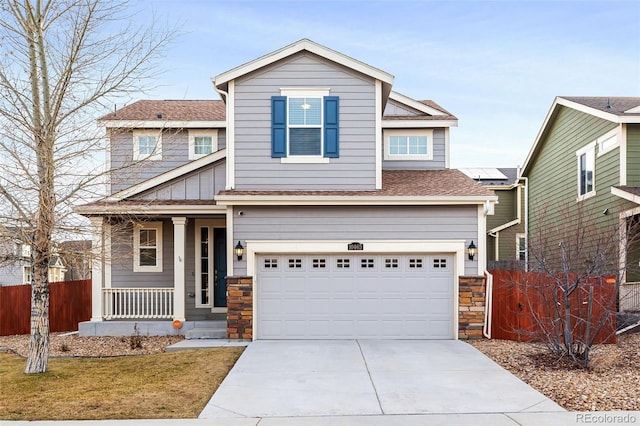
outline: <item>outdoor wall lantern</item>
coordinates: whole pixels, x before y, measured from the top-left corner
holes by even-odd
[[[473,241],[474,240],[472,240],[468,247],[467,252],[468,250],[468,256],[469,260],[474,260],[474,258],[476,254],[477,248]]]
[[[244,248],[240,242],[239,240],[236,246],[235,245],[234,251],[238,261],[242,260],[244,252]]]

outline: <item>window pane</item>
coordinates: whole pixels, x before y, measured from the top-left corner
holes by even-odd
[[[140,251],[140,266],[157,266],[157,252],[155,248],[141,248]]]
[[[418,152],[418,137],[416,136],[412,136],[408,138],[409,140],[409,154],[412,155],[416,155]]]
[[[139,153],[143,155],[150,155],[154,153],[156,145],[156,138],[153,136],[139,136],[138,143]]]
[[[152,229],[143,229],[141,230],[140,231],[140,246],[144,246],[146,247],[153,246],[151,247],[156,246],[156,230]]]
[[[417,150],[416,154],[419,155],[427,155],[427,137],[425,136],[419,136],[417,142]]]
[[[289,98],[289,125],[321,125],[321,98]]]
[[[195,154],[200,155],[204,155],[212,153],[212,137],[208,136],[194,136],[194,142]]]
[[[289,135],[289,155],[321,155],[321,129],[317,128],[291,128]]]

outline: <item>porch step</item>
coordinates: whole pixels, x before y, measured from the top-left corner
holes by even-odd
[[[197,322],[193,328],[185,332],[185,339],[189,340],[194,339],[227,339],[227,325],[226,321],[207,321],[205,322]]]

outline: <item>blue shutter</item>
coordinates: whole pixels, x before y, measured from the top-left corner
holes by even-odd
[[[324,157],[329,158],[339,158],[339,97],[335,96],[326,96],[324,99]]]
[[[282,158],[287,156],[287,146],[286,148],[287,133],[286,96],[272,96],[271,100],[272,110],[272,158]]]

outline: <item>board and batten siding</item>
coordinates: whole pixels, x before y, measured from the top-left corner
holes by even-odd
[[[446,166],[446,149],[445,130],[440,128],[433,129],[433,159],[431,160],[408,161],[404,160],[384,160],[382,164],[383,170],[435,170],[444,169]],[[387,150],[387,137],[383,129],[383,150]],[[393,128],[394,131],[401,130],[397,128]],[[384,151],[382,157],[384,159]]]
[[[133,131],[129,130],[123,131],[112,129],[110,133],[110,159],[111,169],[116,171],[110,175],[111,194],[112,194],[152,178],[183,165],[189,162],[188,130],[166,129],[162,132],[162,160],[145,160],[133,163]],[[226,134],[224,129],[218,129],[218,149],[226,147]]]
[[[307,52],[303,52],[237,79],[235,83],[235,189],[243,190],[375,190],[375,84],[373,79]],[[338,96],[340,104],[339,121],[339,158],[331,158],[328,164],[300,164],[282,163],[280,158],[271,158],[271,96],[279,96],[281,88],[329,88],[331,96]]]
[[[611,186],[619,184],[620,149],[616,148],[600,156],[595,148],[595,183],[596,195],[578,202],[578,173],[576,152],[616,127],[616,124],[566,107],[561,107],[548,131],[533,165],[528,172],[529,184],[529,235],[531,239],[540,230],[548,237],[553,238],[556,229],[566,223],[565,213],[571,212],[571,217],[575,219],[578,209],[582,209],[585,220],[602,227],[613,226],[617,223],[619,210],[623,209],[621,200],[610,193]],[[607,214],[603,214],[605,209],[609,209]]]
[[[640,186],[640,125],[636,124],[627,124],[627,186]]]
[[[213,205],[213,198],[219,191],[225,189],[226,179],[226,165],[225,160],[221,160],[212,165],[204,167],[172,181],[145,192],[133,198],[144,200],[211,200]]]
[[[234,241],[259,240],[342,240],[347,241],[378,240],[455,240],[478,241],[478,211],[476,206],[368,206],[364,207],[352,206],[305,206],[243,206],[234,208]],[[242,275],[246,273],[246,258],[241,261],[234,260],[234,275]],[[477,273],[477,258],[473,261],[465,260],[465,274],[472,275]],[[239,216],[238,211],[244,212]]]

